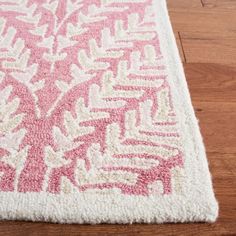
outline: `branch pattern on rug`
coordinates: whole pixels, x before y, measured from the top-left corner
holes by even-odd
[[[111,194],[116,191],[132,195],[170,194],[174,191],[181,191],[181,182],[184,176],[182,146],[168,80],[164,58],[161,53],[154,17],[149,0],[88,0],[48,0],[44,1],[34,0],[6,0],[0,3],[0,132],[0,191],[39,192],[44,191],[52,193],[91,192]]]

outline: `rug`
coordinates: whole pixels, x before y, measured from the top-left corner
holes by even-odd
[[[218,214],[218,206],[214,194],[204,147],[192,106],[183,71],[164,0],[5,0],[0,2],[0,219],[43,221],[66,223],[128,223],[141,222],[150,223],[203,221],[214,222]]]

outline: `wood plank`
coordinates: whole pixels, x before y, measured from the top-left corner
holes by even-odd
[[[200,124],[201,130],[206,147],[208,152],[231,153],[236,153],[236,145],[235,147],[236,139],[236,134],[235,136],[236,130],[236,103],[226,102],[205,102],[193,100],[194,107],[198,118],[200,120]]]
[[[203,223],[199,224],[172,224],[152,225],[154,224],[146,225],[142,224],[126,225],[65,225],[53,224],[41,223],[19,222],[4,222],[0,224],[1,230],[1,236],[43,236],[47,235],[68,236],[95,236],[100,235],[105,236],[115,236],[119,235],[132,236],[144,236],[162,235],[171,236],[176,235],[180,236],[205,235],[234,235],[235,231],[235,224],[231,223],[219,222],[215,224],[207,224]]]
[[[193,100],[202,101],[215,101],[213,102],[221,101],[221,102],[225,101],[236,102],[236,67],[232,66],[215,64],[201,63],[188,63],[183,65],[184,67],[187,80],[191,92],[191,96]]]
[[[236,1],[234,0],[202,0],[204,7],[215,8],[221,8],[236,9]]]
[[[235,173],[236,167],[236,152],[235,154],[231,154],[212,152],[207,152],[208,159],[210,163],[210,167],[212,175],[214,178],[215,179],[221,179],[225,180],[229,178],[236,178],[236,171]],[[236,195],[236,185],[234,184],[233,183],[232,190],[234,190],[234,194]],[[218,184],[216,181],[215,183],[216,187]],[[211,141],[214,142],[214,140]]]
[[[222,34],[215,32],[180,32],[180,36],[187,63],[211,63],[232,64],[236,64],[236,33],[225,32]]]
[[[229,204],[224,203],[222,199],[228,199],[226,198],[234,199],[234,203],[232,203],[234,207],[233,209],[236,214],[236,208],[235,210],[236,204],[235,205],[236,199],[236,189],[235,184],[236,178],[235,176],[219,177],[220,176],[216,177],[215,178],[213,174],[214,185],[214,189],[216,193],[217,197],[222,203],[227,205]]]
[[[206,8],[194,8],[190,10],[185,8],[169,9],[169,13],[174,31],[179,32],[185,31],[198,32],[218,32],[220,33],[228,31],[231,32],[236,32],[236,9],[228,10],[230,9],[220,9],[210,8],[204,7]]]
[[[195,7],[199,8],[203,6],[202,5],[201,0],[190,0],[192,1],[186,0],[167,0],[167,2],[168,8],[172,8],[176,9],[177,8],[187,8],[191,9],[192,8],[197,8]]]

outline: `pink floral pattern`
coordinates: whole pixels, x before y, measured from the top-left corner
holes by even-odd
[[[0,191],[38,192],[45,191],[57,194],[72,188],[78,191],[93,191],[118,190],[125,194],[145,195],[156,194],[171,194],[173,190],[173,170],[183,169],[183,160],[182,147],[178,129],[178,123],[172,101],[165,61],[162,55],[157,32],[159,27],[155,23],[150,0],[43,0],[14,0],[7,0],[0,3]]]

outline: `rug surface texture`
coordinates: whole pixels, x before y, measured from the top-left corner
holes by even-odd
[[[149,223],[203,221],[214,222],[218,214],[218,205],[214,195],[204,147],[195,115],[192,106],[181,63],[169,19],[165,0],[0,0],[0,219],[16,219],[70,223],[123,223],[144,222]]]

